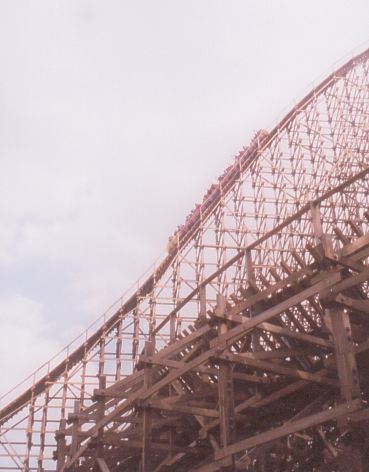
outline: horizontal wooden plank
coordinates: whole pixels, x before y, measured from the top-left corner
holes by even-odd
[[[165,399],[158,400],[154,398],[144,402],[144,405],[152,408],[167,411],[171,411],[194,415],[216,418],[218,418],[219,414],[217,410],[215,410],[208,408],[189,405],[185,405],[168,401]]]

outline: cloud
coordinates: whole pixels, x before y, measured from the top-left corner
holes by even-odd
[[[36,301],[25,297],[21,295],[14,295],[0,298],[0,355],[1,359],[0,370],[0,375],[2,379],[1,388],[2,394],[24,378],[46,361],[59,350],[60,346],[51,336],[49,331],[44,309],[43,305]]]

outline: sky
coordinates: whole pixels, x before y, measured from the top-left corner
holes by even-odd
[[[30,373],[80,332],[138,279],[164,253],[168,238],[206,191],[258,129],[271,129],[298,100],[346,58],[369,47],[369,4],[367,0],[68,0],[0,0],[0,358],[1,394]]]

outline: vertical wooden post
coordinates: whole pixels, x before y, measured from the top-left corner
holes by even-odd
[[[246,271],[246,276],[247,282],[255,282],[255,274],[252,259],[251,249],[247,249],[245,253]]]
[[[24,460],[24,472],[29,472],[30,468],[31,448],[32,450],[33,442],[32,440],[33,432],[35,410],[35,406],[36,398],[33,389],[31,400],[29,406],[29,412],[27,430],[26,436],[27,438],[27,443],[26,456]]]
[[[332,257],[334,253],[331,237],[323,232],[323,228],[321,220],[320,209],[318,204],[311,203],[311,220],[313,228],[313,231],[316,242],[321,244],[323,249],[324,255]]]
[[[317,242],[320,242],[320,240],[323,234],[323,232],[320,214],[319,206],[316,204],[312,202],[310,205],[311,211],[311,220],[313,228],[313,232]]]
[[[138,308],[133,309],[133,331],[132,352],[132,358],[135,363],[137,358],[138,353],[139,341],[139,324],[140,320],[138,312]]]
[[[49,390],[48,388],[45,392],[44,400],[42,410],[42,415],[40,433],[40,447],[38,455],[38,471],[42,471],[42,467],[45,449],[46,430],[47,426],[48,418],[48,406],[50,398],[49,394]]]
[[[233,399],[232,379],[229,364],[226,362],[221,361],[219,367],[218,389],[219,405],[220,427],[220,439],[221,447],[225,447],[231,443],[232,429],[232,421]],[[223,330],[222,334],[227,331]]]
[[[122,354],[122,346],[123,324],[123,315],[120,315],[120,319],[117,326],[117,334],[115,358],[116,360],[115,375],[115,379],[116,381],[120,380],[121,376]],[[131,342],[134,342],[133,338]]]
[[[176,314],[174,313],[175,314],[171,314],[170,319],[170,341],[172,342],[175,340],[176,336]]]
[[[66,440],[65,438],[66,420],[61,418],[59,426],[59,430],[56,431],[55,436],[57,444],[57,465],[56,472],[60,472],[65,463],[66,451]]]
[[[106,337],[105,329],[105,325],[104,327],[104,333],[99,342],[99,350],[100,348],[99,356],[99,360],[98,375],[99,377],[103,375],[104,374],[105,360],[105,335]]]
[[[324,318],[327,327],[331,333],[334,345],[336,363],[340,384],[342,398],[348,402],[360,396],[360,391],[357,367],[352,337],[350,320],[347,312],[343,309],[330,303],[325,309],[325,314]],[[334,251],[332,241],[330,236],[323,233],[319,209],[316,205],[311,205],[311,214],[315,237],[322,243],[325,256],[334,257]]]
[[[104,431],[103,427],[98,430],[97,440],[96,457],[99,458],[104,458],[104,445],[103,441]],[[101,421],[105,415],[105,395],[100,395],[97,400],[97,422]],[[106,376],[102,374],[99,378],[99,390],[106,390]]]
[[[79,423],[80,421],[79,417],[80,411],[80,402],[75,400],[74,405],[74,409],[72,419],[73,424],[72,425],[72,433],[70,449],[70,457],[71,457],[77,452],[79,443],[79,437],[80,427]]]
[[[199,289],[199,300],[200,304],[199,317],[200,320],[205,321],[206,319],[206,286],[201,285]]]
[[[326,326],[330,332],[333,341],[336,364],[340,385],[341,396],[343,400],[349,402],[360,397],[360,390],[358,372],[352,336],[350,319],[348,314],[344,309],[331,302],[327,302],[324,314],[324,319]],[[322,247],[324,256],[328,257],[326,265],[330,267],[330,261],[334,256],[334,249],[330,235],[324,234],[318,205],[311,204],[311,217],[315,239]],[[350,462],[352,472],[362,472],[361,452],[356,449],[352,451]],[[338,421],[338,426],[346,429],[347,426],[345,421]]]
[[[325,318],[326,324],[332,335],[334,346],[337,369],[340,382],[341,394],[342,398],[349,402],[354,399],[360,397],[360,391],[357,366],[356,361],[349,317],[347,313],[342,309],[338,307],[325,308]]]
[[[145,406],[143,412],[143,434],[142,461],[141,472],[152,472],[151,461],[151,452],[152,430],[152,412],[151,408]],[[152,386],[152,366],[150,363],[146,363],[144,370],[144,387],[147,389]],[[145,344],[145,348],[144,352],[146,358],[154,354],[154,343],[151,341],[147,341]]]
[[[233,381],[231,368],[228,362],[219,361],[218,386],[219,413],[220,431],[220,447],[226,447],[232,443],[232,439],[234,427],[234,409],[233,386]],[[225,297],[221,295],[217,295],[217,303],[216,310],[224,313],[226,306],[226,301]],[[219,335],[225,334],[228,330],[227,322],[223,320],[219,322]],[[233,459],[231,456],[230,463],[222,470],[229,470],[228,467],[232,467],[233,463]]]
[[[246,279],[249,285],[250,286],[255,287],[256,278],[255,275],[254,266],[252,260],[252,254],[250,249],[247,249],[245,254],[246,262]],[[255,331],[251,336],[251,346],[253,351],[256,351],[260,350],[259,335]],[[255,308],[251,306],[250,311],[250,316],[252,317],[256,316]],[[258,390],[258,386],[256,383],[255,388],[255,394]]]
[[[154,332],[156,324],[156,303],[153,294],[152,295],[151,293],[149,302],[150,308],[149,329],[149,341],[154,341],[155,336]],[[154,285],[155,283],[155,279],[154,280]],[[154,276],[155,277],[155,273]]]

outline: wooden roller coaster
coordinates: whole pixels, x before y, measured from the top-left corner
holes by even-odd
[[[369,49],[339,68],[303,99],[271,132],[258,131],[248,147],[244,148],[169,240],[167,255],[143,283],[116,304],[74,342],[0,400],[0,470],[77,472],[242,471],[256,472],[283,471],[366,471],[369,458]]]

